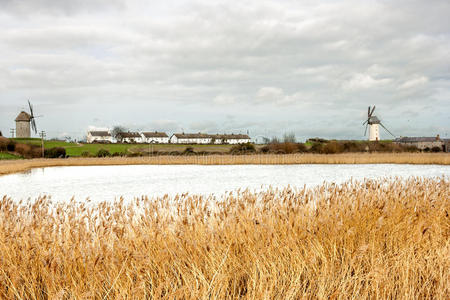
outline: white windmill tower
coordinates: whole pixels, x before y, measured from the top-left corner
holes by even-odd
[[[364,135],[368,134],[367,133],[367,129],[369,126],[369,141],[380,141],[379,126],[380,125],[390,134],[394,137],[395,137],[381,122],[376,116],[372,116],[375,109],[375,106],[373,106],[372,111],[370,105],[368,108],[368,115],[367,120],[362,124],[366,126]]]

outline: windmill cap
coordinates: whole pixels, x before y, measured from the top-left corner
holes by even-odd
[[[29,122],[31,119],[31,115],[23,111],[16,117],[15,121],[17,122],[22,121],[24,121]]]
[[[373,116],[369,118],[369,124],[379,124],[382,122],[375,116]]]

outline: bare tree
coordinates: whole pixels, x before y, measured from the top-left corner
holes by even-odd
[[[115,125],[111,131],[111,134],[114,138],[118,138],[117,137],[120,132],[126,132],[128,129],[126,127],[117,125],[116,127]]]
[[[296,138],[294,133],[292,132],[290,133],[285,133],[283,137],[283,142],[288,143],[294,143],[296,142]]]
[[[278,137],[274,136],[270,141],[271,144],[277,144],[281,142],[279,140]]]

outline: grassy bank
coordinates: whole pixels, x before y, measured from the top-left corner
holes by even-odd
[[[0,152],[0,160],[10,160],[21,159],[21,157],[17,155],[12,154],[7,152]]]
[[[333,154],[356,153],[411,153],[420,152],[417,148],[394,143],[390,141],[368,142],[370,141],[341,141],[316,139],[315,143],[309,140],[307,143],[275,142],[264,145],[246,144],[238,145],[192,144],[78,144],[52,140],[44,141],[44,148],[49,149],[57,147],[64,148],[65,152],[64,156],[76,157],[83,156],[83,157],[98,156],[99,150],[112,156],[133,156],[146,155],[150,153],[157,155],[184,155],[188,154],[205,155],[230,154],[299,154],[307,153],[314,154]],[[19,144],[30,144],[40,148],[41,140],[33,138],[26,139],[12,139]],[[31,149],[27,151],[23,151],[22,156],[29,158],[34,158],[41,157],[39,149],[34,154]],[[426,152],[441,152],[428,150]]]
[[[100,165],[122,165],[155,164],[161,165],[170,164],[228,165],[239,164],[349,164],[376,164],[383,163],[406,164],[433,164],[450,165],[450,154],[445,153],[351,153],[349,154],[335,154],[331,155],[313,154],[305,154],[273,155],[269,154],[261,155],[220,155],[198,156],[166,156],[132,157],[92,158],[45,159],[38,159],[14,161],[0,161],[0,175],[25,171],[34,168],[60,166],[77,166]]]
[[[125,154],[136,153],[161,152],[177,152],[181,153],[187,149],[185,148],[190,148],[196,152],[225,153],[229,152],[233,145],[194,145],[172,144],[155,144],[151,145],[145,144],[83,144],[71,143],[60,141],[44,140],[44,147],[48,149],[56,147],[61,147],[66,149],[66,154],[72,157],[78,157],[86,152],[93,156],[97,154],[100,149],[106,149],[110,154],[118,153]],[[14,138],[13,140],[18,143],[37,145],[41,146],[41,140],[34,138]],[[262,147],[260,146],[256,148]]]
[[[153,201],[143,198],[126,205],[121,202],[84,205],[80,203],[71,202],[55,204],[44,198],[32,203],[20,203],[4,198],[0,201],[0,296],[5,299],[278,299],[366,299],[370,298],[395,299],[447,299],[449,293],[450,263],[450,227],[448,214],[450,210],[450,183],[444,179],[428,180],[412,179],[406,182],[370,181],[362,183],[348,183],[341,186],[325,185],[312,190],[274,190],[253,194],[245,191],[233,196],[227,196],[218,203],[216,199],[186,195],[171,199],[166,197]]]
[[[85,144],[69,143],[64,141],[60,141],[44,140],[44,148],[48,149],[56,147],[61,147],[66,149],[66,154],[73,157],[81,156],[82,152],[87,152],[94,156],[100,149],[105,149],[112,153],[127,153],[131,149],[136,148],[136,145],[128,144]],[[28,144],[41,146],[41,139],[31,138],[15,138],[11,139],[18,143]]]

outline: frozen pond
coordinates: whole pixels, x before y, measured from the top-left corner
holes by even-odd
[[[363,165],[226,165],[216,166],[194,165],[155,165],[109,166],[55,167],[34,169],[28,172],[4,176],[0,176],[0,196],[8,195],[16,200],[36,198],[40,195],[51,195],[54,200],[70,200],[73,196],[77,200],[83,200],[87,198],[94,200],[113,200],[121,196],[127,199],[144,195],[152,196],[171,195],[188,192],[192,194],[213,194],[220,195],[228,191],[246,188],[253,190],[260,190],[269,186],[278,187],[294,186],[301,187],[305,185],[310,187],[325,182],[341,183],[351,179],[361,180],[365,178],[401,177],[406,178],[411,176],[434,177],[450,176],[450,166],[432,165],[405,165],[385,164]]]

